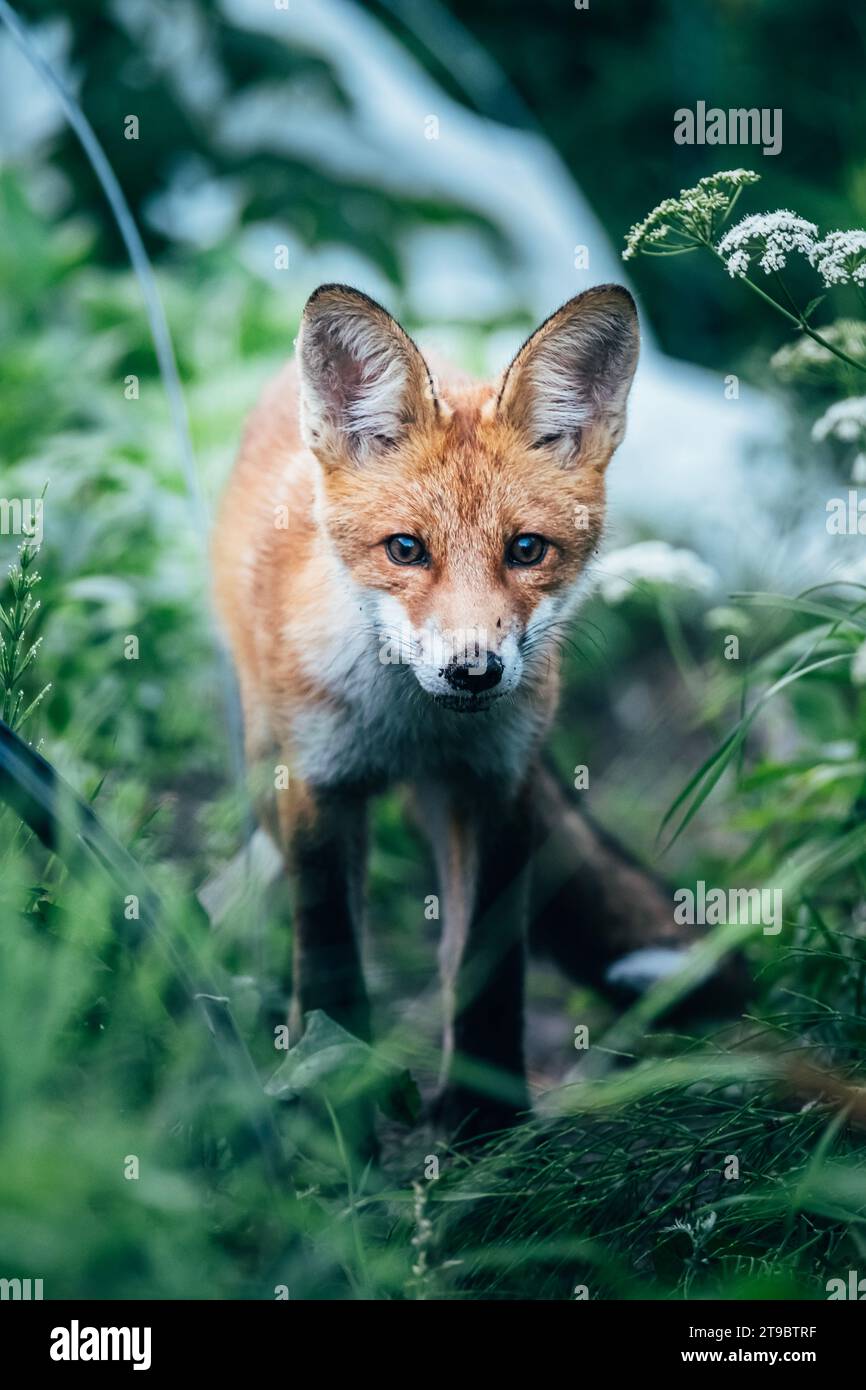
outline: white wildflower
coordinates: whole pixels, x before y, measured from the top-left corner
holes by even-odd
[[[717,574],[691,550],[676,548],[663,541],[644,541],[613,552],[604,558],[599,581],[599,591],[607,603],[617,604],[632,596],[642,588],[686,590],[706,594],[716,590],[719,582]]]
[[[819,442],[829,438],[833,438],[844,443],[859,442],[866,437],[866,397],[851,397],[842,401],[833,403],[813,425],[811,433],[814,440]]]
[[[846,563],[833,571],[832,580],[834,584],[856,585],[866,588],[866,556],[861,556],[856,560]]]
[[[781,380],[787,383],[804,382],[824,382],[838,374],[840,362],[828,348],[805,334],[794,341],[778,349],[771,359],[771,365]],[[821,329],[822,336],[830,346],[838,349],[866,366],[866,324],[862,320],[839,319]]]
[[[866,286],[866,230],[857,229],[846,231],[835,231],[828,234],[814,247],[810,255],[811,262],[821,277],[825,286],[829,287],[851,281],[862,287]]]
[[[799,252],[810,258],[815,248],[818,229],[816,225],[787,210],[778,210],[774,212],[747,216],[727,232],[716,248],[731,276],[744,276],[754,260],[766,274],[784,269],[790,252]]]
[[[753,627],[753,621],[751,615],[744,610],[728,606],[718,606],[710,609],[703,615],[703,621],[706,628],[712,631],[727,634],[734,633],[744,635],[750,633]]]
[[[853,657],[850,670],[851,680],[856,685],[866,685],[866,640],[857,649]]]
[[[744,186],[757,182],[760,176],[752,171],[739,169],[720,172],[703,178],[693,187],[681,191],[678,197],[666,199],[650,212],[645,219],[631,228],[627,236],[623,259],[628,260],[638,253],[655,254],[674,254],[695,249],[713,239],[718,227],[728,214]]]
[[[691,1221],[679,1218],[675,1219],[674,1222],[661,1229],[666,1232],[683,1232],[689,1235],[696,1249],[700,1246],[703,1241],[712,1231],[716,1223],[717,1215],[713,1210],[705,1216],[697,1216]]]

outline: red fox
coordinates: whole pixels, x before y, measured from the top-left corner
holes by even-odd
[[[304,310],[294,362],[271,384],[251,416],[215,533],[216,595],[239,675],[248,761],[268,769],[271,790],[261,813],[283,852],[293,890],[295,1015],[319,1008],[362,1038],[371,1035],[360,948],[366,803],[395,782],[408,784],[437,861],[445,924],[440,954],[446,1018],[439,1114],[466,1135],[500,1127],[529,1106],[523,1062],[523,986],[527,928],[575,975],[596,983],[635,985],[671,966],[686,942],[661,889],[570,805],[540,757],[557,705],[559,641],[584,592],[588,565],[601,537],[605,507],[605,470],[625,431],[627,399],[639,352],[638,318],[632,296],[618,284],[593,287],[564,304],[528,339],[496,385],[431,371],[412,339],[382,307],[355,289],[329,283],[313,293]],[[289,769],[287,789],[273,791],[276,766]]]

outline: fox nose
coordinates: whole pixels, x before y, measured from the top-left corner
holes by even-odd
[[[478,670],[479,663],[452,662],[444,671],[445,678],[451,686],[458,690],[473,694],[479,694],[493,688],[500,682],[503,672],[503,663],[499,656],[489,652],[486,659],[486,669]]]

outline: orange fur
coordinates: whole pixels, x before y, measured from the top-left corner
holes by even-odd
[[[268,817],[292,866],[299,830],[306,826],[300,876],[317,879],[319,909],[301,910],[297,927],[312,958],[324,911],[342,913],[308,863],[340,841],[336,800],[400,780],[438,789],[446,806],[460,800],[460,815],[444,815],[443,873],[457,861],[484,875],[492,829],[507,823],[554,712],[558,682],[557,636],[576,600],[577,588],[602,532],[605,499],[604,470],[622,434],[626,396],[637,356],[636,319],[630,297],[618,287],[601,287],[571,301],[533,335],[495,387],[444,371],[434,380],[418,349],[385,311],[355,291],[328,285],[311,297],[302,324],[297,363],[288,364],[252,412],[213,538],[216,595],[239,675],[250,763],[288,763],[292,781]],[[449,886],[458,926],[450,929],[449,968],[458,978],[480,900],[478,882]],[[455,670],[461,679],[479,648],[501,683],[494,689],[450,692]],[[425,550],[422,564],[396,564],[385,543],[398,536],[417,538]],[[542,537],[547,547],[535,565],[513,563],[511,547],[518,536]],[[414,658],[425,637],[444,635],[457,644],[442,661]],[[413,660],[384,660],[406,627]],[[319,972],[316,997],[328,999],[325,964]],[[357,928],[352,904],[346,933]],[[341,962],[352,956],[346,937]]]

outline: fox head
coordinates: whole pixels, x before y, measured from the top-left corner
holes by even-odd
[[[414,342],[383,308],[351,287],[325,284],[312,295],[305,309],[298,343],[302,436],[322,467],[319,517],[342,564],[365,597],[385,661],[409,662],[422,689],[438,701],[458,709],[479,710],[539,675],[575,602],[582,576],[602,533],[605,501],[604,470],[624,434],[626,403],[639,352],[636,306],[627,290],[614,284],[590,289],[567,302],[528,339],[496,385],[436,380]]]

